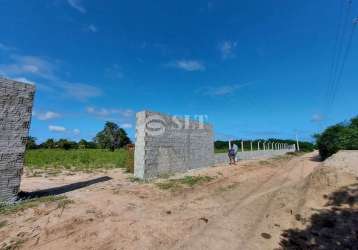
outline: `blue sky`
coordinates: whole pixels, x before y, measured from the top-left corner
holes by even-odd
[[[114,121],[126,129],[133,139],[135,131],[135,113],[145,109],[178,115],[207,115],[209,123],[213,123],[217,138],[294,138],[296,131],[302,139],[310,139],[312,135],[328,125],[348,119],[358,114],[358,76],[357,72],[358,50],[358,31],[354,34],[352,46],[347,59],[343,76],[336,93],[334,105],[328,107],[327,93],[339,15],[339,6],[344,0],[313,0],[187,1],[166,1],[32,0],[0,0],[1,15],[0,20],[0,74],[7,77],[33,82],[37,85],[31,134],[41,141],[47,138],[91,139],[102,127],[106,120]],[[353,0],[349,25],[354,16],[358,16],[358,2]]]

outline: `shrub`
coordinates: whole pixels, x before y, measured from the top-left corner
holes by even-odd
[[[334,154],[340,150],[358,150],[358,117],[354,117],[349,123],[342,123],[329,127],[321,134],[316,135],[316,140],[317,146],[319,150],[320,155],[323,160],[329,157]]]

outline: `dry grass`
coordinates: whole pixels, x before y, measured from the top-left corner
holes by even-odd
[[[166,181],[160,182],[155,183],[156,186],[161,189],[174,191],[186,186],[191,187],[213,180],[215,178],[208,176],[202,176],[198,175],[200,176],[186,176],[182,178],[178,179],[171,179]]]
[[[58,203],[58,208],[65,208],[68,204],[73,203],[73,201],[68,199],[66,196],[46,196],[44,197],[36,198],[25,200],[12,204],[8,204],[4,203],[0,204],[0,215],[5,215],[15,213],[26,210],[26,209],[36,207],[41,204],[45,203],[56,202]]]

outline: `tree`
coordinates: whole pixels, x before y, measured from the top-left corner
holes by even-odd
[[[103,130],[98,133],[97,134],[94,140],[98,144],[100,148],[107,149],[111,149],[109,150],[113,151],[121,146],[120,141],[121,143],[121,133],[120,129],[118,125],[112,122],[106,122]]]
[[[120,148],[126,145],[131,143],[131,141],[127,135],[126,131],[122,128],[121,128],[116,124],[112,122],[106,122],[106,123],[103,130],[98,133],[94,139],[94,140],[98,145],[101,148],[105,149],[109,149],[113,151],[118,148]]]
[[[56,144],[57,148],[63,149],[67,150],[72,149],[77,147],[77,144],[74,142],[69,141],[66,139],[62,139],[58,140]]]
[[[126,132],[123,128],[121,128],[119,129],[120,143],[120,147],[123,147],[127,145],[127,144],[131,144],[131,141]]]
[[[88,148],[88,142],[86,140],[82,139],[78,142],[78,148],[80,149],[84,149]]]
[[[328,127],[323,133],[315,136],[320,155],[323,160],[329,157],[334,154],[340,150],[358,150],[358,117],[354,117],[349,123],[343,123],[337,124],[333,126]]]
[[[29,136],[26,143],[26,149],[36,149],[38,147],[36,143],[36,139],[37,140],[35,137]]]
[[[95,149],[99,147],[98,146],[96,142],[92,141],[88,142],[87,143],[87,148],[91,149]]]
[[[42,148],[46,148],[51,149],[55,148],[55,143],[54,139],[49,139],[47,140],[43,143],[41,145]]]

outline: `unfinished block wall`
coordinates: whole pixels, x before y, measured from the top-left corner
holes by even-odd
[[[134,174],[136,177],[144,179],[156,177],[162,174],[187,171],[187,170],[209,166],[213,164],[214,148],[212,127],[207,124],[201,124],[197,121],[179,119],[175,117],[166,115],[160,113],[145,111],[137,113],[135,157],[135,163]]]
[[[0,201],[9,201],[15,198],[19,190],[23,168],[24,155],[31,118],[35,87],[32,85],[6,79],[0,77]]]

